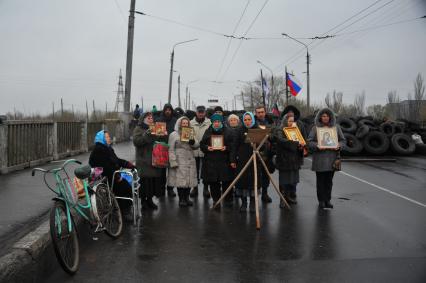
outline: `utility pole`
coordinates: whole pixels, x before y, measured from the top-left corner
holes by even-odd
[[[266,108],[265,97],[265,93],[263,85],[263,79],[264,81],[263,77],[263,73],[261,68],[260,70],[261,74],[261,86],[262,92],[263,104]]]
[[[310,57],[309,52],[307,47],[307,53],[306,57],[307,61],[307,107],[309,113],[310,107],[310,75],[309,71]]]
[[[73,120],[75,120],[75,118],[74,107],[72,103],[72,110]]]
[[[87,99],[86,100],[86,122],[90,121],[89,120],[88,106]]]
[[[286,106],[288,106],[288,100],[289,96],[288,87],[288,79],[287,66],[285,66],[285,85],[286,101]]]
[[[170,69],[169,82],[169,86],[168,101],[169,105],[171,103],[171,99],[172,85],[173,72],[174,56],[174,47],[171,54],[171,62]]]
[[[180,83],[181,85],[180,78],[180,73],[178,76],[178,107],[181,107],[181,103],[180,90]]]
[[[61,97],[61,117],[62,119],[64,114],[63,107],[63,100]]]
[[[52,103],[52,119],[54,122],[55,118],[55,106],[53,101]],[[16,119],[16,111],[15,113],[15,121]]]
[[[243,103],[243,110],[245,110],[245,106],[244,95],[243,91],[241,91],[242,105]]]
[[[95,101],[93,100],[92,99],[93,108],[93,112],[94,120],[97,120],[96,115],[95,105]]]
[[[188,110],[188,103],[187,105],[188,99],[188,84],[186,87],[185,101],[184,105],[185,103],[185,110]]]
[[[130,104],[131,90],[132,68],[133,53],[134,25],[135,0],[131,0],[130,8],[130,12],[128,26],[128,35],[127,48],[126,71],[125,92],[124,107],[124,111],[126,112],[130,112]]]
[[[250,85],[250,103],[251,107],[250,111],[253,111],[254,109],[254,104],[253,93],[253,89],[251,83]]]

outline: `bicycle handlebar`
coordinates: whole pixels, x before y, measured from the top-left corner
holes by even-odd
[[[53,172],[59,171],[65,168],[68,164],[72,163],[76,163],[80,165],[83,163],[75,159],[68,159],[70,160],[66,160],[60,168],[53,169],[49,170],[41,169],[43,168],[34,168],[32,171],[31,175],[34,176],[35,176],[35,172],[38,171],[42,172],[47,173],[51,171],[55,171]]]

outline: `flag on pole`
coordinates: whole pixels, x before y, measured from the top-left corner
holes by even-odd
[[[269,94],[269,88],[265,79],[266,78],[262,78],[262,88],[265,94],[265,95],[266,101]]]
[[[297,81],[297,79],[294,75],[287,73],[287,84],[290,90],[290,92],[293,96],[297,96],[297,95],[300,91],[302,89],[302,85],[298,79]]]
[[[279,111],[277,103],[275,103],[273,108],[272,110],[272,114],[277,117],[281,116],[280,115],[280,111]]]

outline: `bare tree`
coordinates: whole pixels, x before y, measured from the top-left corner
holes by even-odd
[[[360,116],[364,115],[365,103],[365,91],[362,91],[362,93],[356,95],[354,101],[355,115]]]
[[[400,100],[400,99],[395,90],[393,90],[388,92],[387,100],[386,115],[390,117],[388,118],[395,119],[399,118],[401,117],[400,104],[399,106]]]
[[[424,99],[425,96],[424,95],[425,91],[424,80],[420,72],[418,74],[414,83],[414,99],[419,101]]]
[[[383,106],[379,104],[374,104],[376,105],[371,105],[367,107],[367,115],[371,116],[375,119],[381,120],[384,119],[385,115],[385,113],[386,107]]]
[[[343,103],[343,94],[342,92],[338,92],[335,90],[333,90],[333,95],[331,96],[328,92],[325,98],[325,103],[327,107],[331,109],[336,113],[340,113],[342,109]]]

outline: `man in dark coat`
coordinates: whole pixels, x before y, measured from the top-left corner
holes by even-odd
[[[273,126],[273,120],[268,117],[267,118],[265,106],[261,105],[260,105],[255,108],[255,117],[256,121],[260,128],[269,128]],[[261,178],[260,182],[262,190],[262,196],[261,198],[264,203],[268,203],[272,202],[272,200],[268,194],[267,188],[268,189],[270,183],[269,178],[262,165],[261,170]],[[268,151],[271,150],[271,145],[269,142],[265,142],[265,147]],[[271,160],[266,160],[264,161],[268,164]],[[265,156],[266,159],[271,158],[271,156]]]
[[[89,165],[92,167],[102,167],[103,171],[102,175],[108,178],[108,183],[113,185],[113,191],[116,196],[125,197],[132,197],[130,184],[119,176],[115,176],[114,180],[115,180],[114,184],[112,183],[114,172],[122,168],[127,168],[132,169],[136,167],[130,162],[126,160],[118,158],[111,146],[111,139],[108,131],[102,130],[95,135],[95,146],[90,155],[89,160]],[[119,205],[126,219],[129,219],[130,209],[130,202],[125,200],[118,199]]]
[[[163,106],[163,110],[161,114],[155,121],[156,122],[162,122],[166,123],[167,137],[174,131],[175,126],[177,119],[174,115],[174,110],[171,104],[167,103]],[[167,183],[166,174],[166,169],[162,169],[162,182],[164,186],[162,187],[166,187],[166,181]],[[177,196],[175,195],[177,194],[173,191],[173,187],[171,187],[167,186],[167,188],[168,196],[173,197]]]

